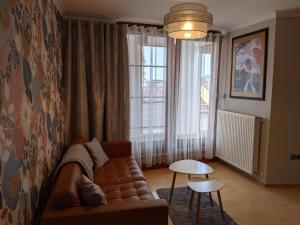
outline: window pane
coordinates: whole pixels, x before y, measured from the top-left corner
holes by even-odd
[[[166,48],[164,47],[146,46],[143,46],[143,64],[147,66],[166,66]]]
[[[143,64],[146,65],[152,65],[152,60],[153,62],[152,55],[152,47],[148,46],[143,46]]]
[[[162,133],[164,132],[165,120],[165,98],[159,98],[155,97],[153,98],[144,98],[143,105],[142,119],[143,127],[143,133],[149,133],[150,130],[151,132],[152,133]]]
[[[130,78],[131,96],[133,96],[131,99],[131,137],[140,138],[145,138],[142,136],[147,135],[147,138],[154,138],[153,134],[163,134],[165,130],[165,124],[166,90],[165,86],[166,76],[166,46],[166,37],[158,38],[148,38],[142,37],[144,46],[134,46],[134,42],[129,42],[129,48],[132,53],[132,48],[140,48],[142,55],[140,64],[136,65],[135,67],[130,69]]]
[[[150,67],[143,67],[144,74],[143,75],[143,84],[142,88],[143,92],[143,97],[147,97],[151,96],[154,90],[153,81],[152,83],[153,76],[153,72],[154,68]]]
[[[207,80],[202,80],[201,83],[201,104],[208,105],[209,103],[209,81]]]
[[[164,68],[158,67],[156,68],[155,81],[155,95],[160,97],[165,96],[166,96],[166,86],[165,79],[166,75],[165,73],[166,69]]]
[[[164,47],[156,47],[156,65],[159,66],[166,66],[166,48]]]
[[[135,66],[130,66],[130,97],[140,97],[142,94],[141,82],[142,80],[142,72],[141,67]]]
[[[209,105],[209,94],[210,90],[209,89],[210,85],[211,69],[211,54],[202,54],[202,59],[201,66],[202,64],[201,71],[201,104],[205,105]]]
[[[205,79],[209,79],[211,74],[211,54],[202,54],[202,68],[201,73],[203,78]]]
[[[165,79],[165,71],[166,69],[162,67],[156,67],[156,71],[155,78],[156,81],[164,81]]]
[[[147,82],[151,81],[152,73],[151,67],[143,67],[143,81],[149,81]]]

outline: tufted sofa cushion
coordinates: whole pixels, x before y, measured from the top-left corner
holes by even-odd
[[[139,168],[135,160],[131,157],[122,157],[118,158],[114,158],[110,160],[103,166],[99,168],[94,171],[94,182],[101,187],[105,194],[107,198],[108,204],[113,203],[130,201],[149,200],[153,200],[154,198],[146,183],[145,178],[142,172]]]
[[[134,182],[119,184],[102,186],[102,188],[106,196],[108,203],[115,203],[119,202],[120,203],[128,201],[150,200],[151,200],[155,199],[154,198],[151,192],[148,187],[147,183],[144,181],[132,181]]]
[[[101,187],[108,186],[106,185],[111,185],[127,183],[137,181],[145,181],[145,178],[142,172],[139,168],[135,160],[131,157],[122,157],[118,158],[115,158],[111,159],[103,166],[99,168],[94,171],[94,182],[100,186]]]

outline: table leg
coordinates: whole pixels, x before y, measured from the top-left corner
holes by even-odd
[[[211,192],[207,193],[209,194],[209,197],[211,206],[213,206],[212,196]],[[209,175],[207,173],[206,175],[206,179],[209,179]]]
[[[189,205],[189,209],[193,208],[192,207],[194,196],[194,191],[192,190],[190,201]]]
[[[191,174],[188,174],[188,181],[191,177]],[[189,186],[188,185],[188,190],[191,190]]]
[[[173,192],[176,178],[176,172],[174,172],[172,183],[170,194],[169,199],[169,203],[171,203]]]
[[[220,208],[222,216],[223,217],[224,217],[224,213],[222,203],[220,192],[221,191],[217,191],[219,203]]]
[[[197,209],[196,219],[195,224],[198,225],[200,224],[200,209],[201,197],[201,193],[198,193]]]

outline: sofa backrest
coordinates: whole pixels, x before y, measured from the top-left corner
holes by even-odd
[[[85,138],[83,137],[78,136],[80,137],[78,137],[74,138],[71,143],[71,145],[78,144],[83,144],[89,141]]]

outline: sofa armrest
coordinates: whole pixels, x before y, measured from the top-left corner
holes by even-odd
[[[149,200],[133,202],[116,203],[112,203],[105,205],[94,207],[75,207],[70,209],[45,211],[42,217],[41,225],[95,225],[99,224],[108,225],[155,225],[168,225],[168,208],[167,204],[165,200],[160,199],[158,200]]]
[[[103,148],[103,149],[110,159],[111,158],[116,158],[120,157],[131,156],[131,142],[129,141],[113,141],[111,142],[105,142],[101,143],[101,145]]]

